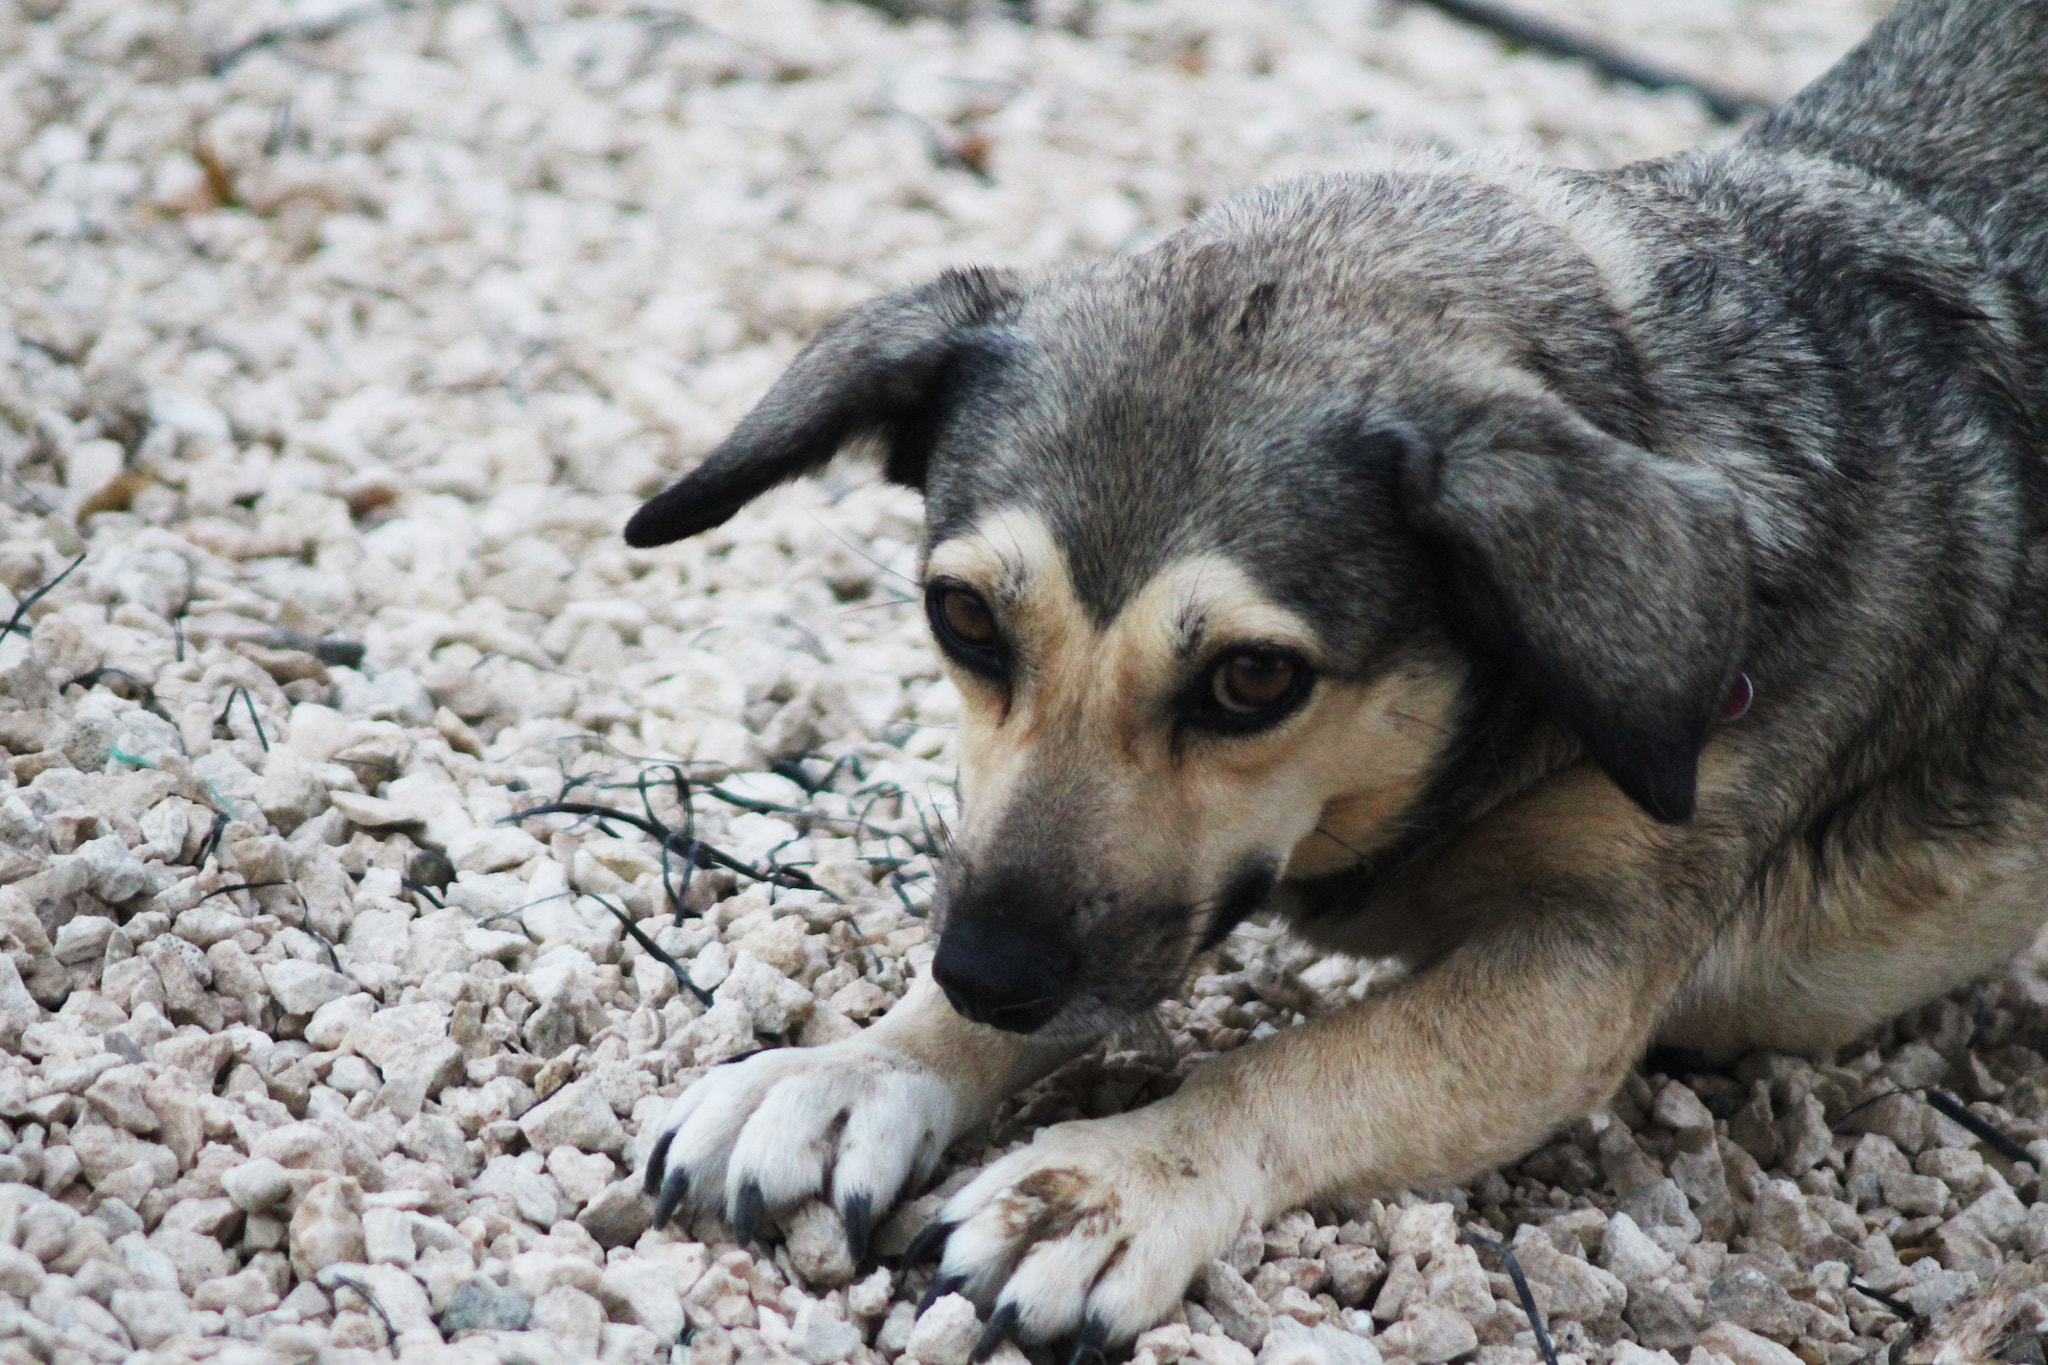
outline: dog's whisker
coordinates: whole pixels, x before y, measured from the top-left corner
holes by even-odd
[[[1363,851],[1326,828],[1319,825],[1312,832],[1336,844],[1357,858],[1362,862],[1369,856]]]
[[[814,513],[810,513],[811,519],[845,547],[883,573],[921,591],[922,586],[917,580],[891,568],[859,545],[832,527]]]
[[[1389,707],[1386,713],[1395,718],[1427,729],[1441,736],[1449,737],[1454,733],[1445,727],[1397,708]]]

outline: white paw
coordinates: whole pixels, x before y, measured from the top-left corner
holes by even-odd
[[[1031,1145],[992,1164],[948,1202],[931,1234],[946,1241],[931,1297],[963,1292],[988,1314],[988,1326],[973,1358],[983,1360],[1008,1336],[1033,1344],[1073,1337],[1078,1359],[1110,1342],[1126,1342],[1169,1313],[1201,1266],[1227,1249],[1248,1210],[1252,1191],[1217,1162],[1218,1142],[1180,1139],[1177,1124],[1161,1122],[1157,1106],[1112,1118],[1063,1124],[1041,1131]]]
[[[942,1078],[885,1047],[856,1038],[820,1047],[776,1049],[717,1067],[686,1090],[671,1110],[650,1152],[644,1179],[648,1193],[658,1195],[655,1224],[664,1225],[683,1202],[724,1214],[743,1243],[752,1240],[763,1214],[818,1196],[830,1200],[844,1221],[855,1259],[862,1257],[875,1214],[890,1205],[906,1185],[927,1180],[956,1131],[959,1101]]]

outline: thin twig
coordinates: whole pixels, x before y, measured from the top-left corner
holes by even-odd
[[[673,855],[669,839],[663,838],[659,843],[661,877],[663,888],[674,917],[673,923],[680,927],[686,914],[684,899],[691,885],[696,868],[694,859],[684,859],[682,884],[679,889],[671,879],[670,860]],[[694,843],[694,812],[688,779],[678,764],[665,765],[673,779],[684,822],[682,837]],[[643,809],[648,820],[658,823],[646,784],[651,768],[642,768],[638,778]]]
[[[1502,37],[1558,57],[1584,61],[1608,77],[1650,90],[1681,89],[1696,95],[1714,117],[1724,122],[1736,122],[1752,113],[1768,111],[1769,102],[1620,49],[1594,37],[1521,11],[1494,4],[1491,0],[1421,0],[1456,20],[1492,31]]]
[[[533,907],[577,894],[573,891],[564,890],[528,902],[509,910],[490,915],[477,922],[477,927],[482,928],[504,919],[515,918]]]
[[[383,1323],[387,1333],[387,1343],[395,1351],[396,1332],[387,1313],[365,1285],[353,1278],[342,1274],[331,1274],[329,1278],[337,1287],[348,1289],[362,1298]]]
[[[675,843],[678,854],[698,862],[699,866],[719,866],[762,882],[796,889],[821,890],[807,875],[793,872],[762,871],[699,840],[688,839],[658,822],[607,806],[591,803],[557,801],[534,807],[502,818],[498,823],[516,823],[532,817],[551,814],[578,815],[596,820],[600,825],[609,820],[629,825],[666,844]]]
[[[227,722],[237,695],[242,699],[263,750],[268,753],[270,746],[259,716],[254,706],[253,699],[246,687],[238,685],[232,689],[220,715],[216,718],[214,724],[224,726]]]
[[[194,865],[202,867],[217,850],[229,820],[226,812],[216,809],[214,813],[215,818],[211,830],[199,849]]]
[[[1902,1319],[1909,1322],[1919,1316],[1911,1306],[1893,1296],[1863,1284],[1852,1279],[1848,1287],[1853,1291],[1873,1300]]]
[[[445,904],[432,887],[409,878],[401,877],[401,887],[425,899],[437,909],[446,909]]]
[[[1460,1241],[1476,1248],[1491,1251],[1501,1260],[1516,1290],[1535,1337],[1538,1348],[1547,1365],[1558,1365],[1558,1357],[1531,1289],[1517,1258],[1507,1243],[1468,1229],[1460,1233]]]
[[[222,886],[202,896],[197,904],[202,904],[206,901],[219,896],[239,891],[251,891],[289,885],[288,881],[281,879],[274,879],[257,882],[245,882]]]
[[[2000,1154],[2017,1163],[2025,1163],[2040,1170],[2040,1163],[2026,1148],[1991,1124],[1972,1113],[1957,1098],[1938,1088],[1928,1087],[1923,1092],[1926,1102],[1940,1113],[1963,1127]]]
[[[623,909],[602,896],[590,896],[610,912],[639,946],[673,973],[679,985],[690,992],[708,1009],[715,1002],[712,993],[698,986],[689,976],[678,960],[659,946],[652,938],[645,934]]]
[[[317,931],[308,926],[300,930],[317,941],[326,949],[334,970],[338,973],[343,971],[335,944]]]
[[[1830,1132],[1838,1129],[1849,1117],[1883,1100],[1896,1096],[1919,1097],[1936,1111],[1965,1129],[2011,1161],[2025,1163],[2041,1170],[2041,1162],[2022,1145],[1987,1121],[1970,1112],[1959,1099],[1935,1087],[1895,1088],[1867,1098],[1845,1111],[1830,1124]]]
[[[337,36],[357,24],[384,13],[385,5],[373,4],[342,12],[327,19],[282,24],[261,30],[247,39],[208,59],[208,73],[216,78],[224,75],[245,58],[255,52],[290,42],[318,42]]]
[[[109,677],[117,678],[129,684],[138,692],[143,709],[167,721],[173,721],[149,683],[120,668],[108,666],[99,666],[70,679],[59,689],[60,693],[74,685],[90,690]]]
[[[21,600],[5,626],[0,626],[0,638],[18,631],[25,635],[30,634],[32,629],[21,625],[29,610],[40,600],[69,576],[87,558],[87,552],[81,552],[66,568]]]

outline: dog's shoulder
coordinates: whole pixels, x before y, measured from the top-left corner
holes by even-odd
[[[1851,54],[1748,134],[1750,147],[1811,153],[1868,171],[1939,208],[1979,239],[2002,267],[2027,281],[2037,300],[2048,287],[2048,51],[2048,6],[2029,0],[1903,0]]]

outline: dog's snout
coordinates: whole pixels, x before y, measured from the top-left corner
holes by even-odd
[[[1011,1032],[1029,1033],[1043,1026],[1057,1015],[1071,994],[1075,964],[1073,951],[1045,926],[1012,921],[959,917],[944,928],[933,964],[933,975],[955,1010],[965,1018]]]

